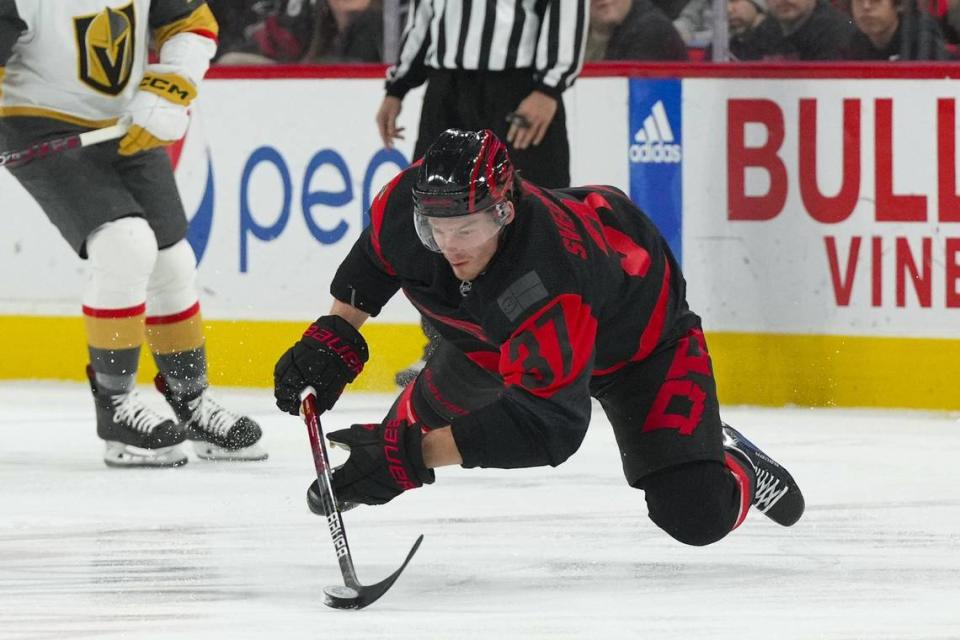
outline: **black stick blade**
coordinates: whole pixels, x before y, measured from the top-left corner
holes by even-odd
[[[373,585],[367,586],[356,584],[343,587],[328,587],[324,589],[324,604],[330,607],[340,609],[362,609],[379,599],[395,582],[406,567],[418,549],[423,539],[423,535],[420,535],[408,553],[402,565],[392,574],[380,582]],[[351,591],[356,592],[358,596],[352,597]]]

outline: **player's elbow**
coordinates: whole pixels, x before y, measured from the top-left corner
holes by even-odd
[[[580,447],[586,434],[588,423],[579,421],[574,421],[561,425],[550,425],[549,434],[545,439],[545,445],[549,465],[555,467],[568,460]]]

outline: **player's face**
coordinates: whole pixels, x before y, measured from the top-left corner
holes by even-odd
[[[472,280],[485,270],[497,249],[499,240],[499,233],[503,226],[512,219],[512,204],[508,202],[499,205],[510,208],[505,222],[498,222],[497,214],[491,211],[453,218],[429,218],[428,222],[435,242],[441,253],[451,266],[456,277],[461,280]]]

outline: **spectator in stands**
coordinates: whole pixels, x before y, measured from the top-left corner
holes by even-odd
[[[586,46],[585,59],[589,61],[604,60],[688,60],[686,46],[677,30],[665,14],[654,5],[651,0],[590,0],[590,26]]]
[[[217,57],[213,58],[215,62],[226,53],[241,50],[246,42],[246,29],[262,20],[262,16],[255,10],[255,5],[260,5],[260,0],[208,0],[207,4],[215,16],[220,26]]]
[[[257,2],[252,5],[259,19],[243,28],[243,38],[238,42],[228,45],[221,43],[221,57],[216,61],[220,64],[254,64],[295,63],[300,61],[307,52],[314,30],[314,23],[318,10],[318,3],[325,0],[277,0],[273,2]]]
[[[851,0],[851,10],[854,22],[858,30],[852,35],[844,52],[844,58],[854,60],[946,60],[943,37],[937,24],[931,16],[924,11],[918,11],[912,0]]]
[[[672,21],[677,19],[690,0],[652,0],[653,4],[659,9]]]
[[[382,4],[380,0],[319,0],[313,37],[303,62],[336,63],[383,62],[383,23]]]
[[[713,0],[689,0],[673,23],[688,48],[705,48],[712,42],[713,26]]]
[[[767,7],[766,0],[728,0],[729,53],[732,60],[745,61],[762,59],[765,51],[769,51],[774,49],[782,36],[774,30],[762,30],[758,28],[767,18]]]
[[[855,30],[851,18],[832,6],[827,0],[767,0],[770,19],[764,20],[757,28],[758,40],[766,44],[761,52],[761,58],[771,60],[840,60],[842,51]]]

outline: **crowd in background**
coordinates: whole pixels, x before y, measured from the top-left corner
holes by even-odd
[[[726,49],[731,60],[960,60],[960,0],[727,0],[729,40]],[[221,44],[216,63],[225,64],[322,63],[386,63],[384,51],[383,8],[381,0],[207,0],[221,24]],[[590,23],[585,60],[696,60],[713,58],[713,0],[591,0]],[[401,0],[398,23],[403,25],[409,0]]]

